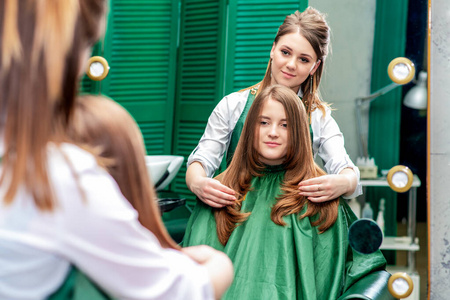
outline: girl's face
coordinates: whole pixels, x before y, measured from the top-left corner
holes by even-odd
[[[268,165],[278,165],[284,162],[287,153],[288,133],[286,114],[283,105],[279,102],[270,98],[263,104],[261,113],[259,117],[259,125],[256,129],[255,147],[260,156],[260,161]]]
[[[320,63],[310,43],[303,36],[298,33],[292,33],[281,36],[277,43],[273,45],[270,55],[272,62],[272,69],[271,84],[280,84],[290,88],[297,94],[301,84],[307,79],[309,75],[313,75]]]

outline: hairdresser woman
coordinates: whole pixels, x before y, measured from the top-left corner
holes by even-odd
[[[328,175],[306,180],[299,183],[299,194],[308,197],[309,201],[319,202],[328,201],[343,195],[346,199],[361,195],[361,187],[359,183],[359,170],[351,161],[344,147],[344,138],[337,124],[331,115],[331,108],[319,98],[318,89],[328,51],[330,35],[330,29],[323,15],[318,11],[310,7],[301,13],[297,11],[293,14],[287,16],[278,31],[271,50],[267,71],[262,81],[254,86],[226,96],[220,101],[210,116],[204,133],[198,145],[188,159],[188,168],[186,174],[186,181],[189,188],[200,200],[209,205],[217,208],[232,204],[236,199],[233,191],[216,180],[211,178],[221,163],[223,157],[227,152],[227,162],[231,161],[231,157],[237,144],[248,111],[255,96],[266,87],[275,84],[281,84],[289,87],[300,96],[306,108],[310,122],[314,156],[319,155],[323,162]]]
[[[63,287],[80,292],[79,299],[94,299],[85,293],[88,285],[103,298],[135,299],[218,299],[230,284],[233,276],[232,265],[225,255],[205,246],[181,249],[163,248],[156,237],[139,223],[137,212],[122,195],[117,185],[109,174],[97,165],[95,156],[68,142],[64,133],[72,113],[80,74],[91,47],[99,39],[105,19],[106,0],[0,0],[0,259],[0,299],[54,299]],[[84,277],[83,288],[76,290],[78,284]],[[75,293],[70,293],[58,299],[68,299]],[[82,274],[74,279],[71,274]]]

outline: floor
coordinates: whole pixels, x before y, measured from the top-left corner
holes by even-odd
[[[428,280],[428,231],[426,222],[418,222],[416,231],[417,230],[416,234],[419,239],[420,250],[416,252],[416,270],[420,277],[420,300],[427,299],[428,295],[427,296],[428,288],[427,290]],[[397,266],[407,266],[407,252],[403,251],[397,251],[396,256],[396,262]],[[398,223],[397,228],[397,235],[399,236],[406,235],[407,228],[407,224]]]

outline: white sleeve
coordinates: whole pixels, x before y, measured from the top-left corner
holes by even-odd
[[[245,106],[249,92],[248,90],[243,92],[236,92],[224,97],[217,105],[209,117],[204,133],[197,146],[190,155],[187,162],[187,167],[195,161],[196,161],[201,163],[208,177],[212,177],[214,173],[219,167],[225,153],[229,146],[233,130]]]
[[[348,168],[353,169],[357,177],[357,185],[352,195],[343,197],[348,199],[356,197],[362,194],[362,187],[360,181],[360,173],[358,169],[351,160],[346,151],[344,145],[344,138],[342,132],[341,132],[337,123],[331,115],[331,111],[327,106],[325,116],[324,118],[321,109],[316,109],[312,112],[311,119],[311,124],[313,132],[313,145],[314,155],[319,155],[324,162],[324,166],[328,174],[339,174],[343,169]]]
[[[59,226],[55,227],[59,254],[69,260],[98,284],[114,296],[121,299],[213,299],[213,290],[206,269],[177,250],[163,249],[154,235],[138,222],[137,213],[121,194],[117,185],[111,177],[94,163],[76,167],[80,186],[75,185],[72,174],[58,166],[53,166],[52,181],[58,183],[55,187],[55,193],[61,204],[58,208],[60,217]],[[80,197],[79,186],[85,195],[85,201]],[[80,161],[79,157],[74,162]]]

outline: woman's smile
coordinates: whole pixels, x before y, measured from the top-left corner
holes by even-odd
[[[281,71],[281,72],[286,78],[291,79],[289,78],[293,78],[296,76],[293,74],[289,73],[285,71]]]

